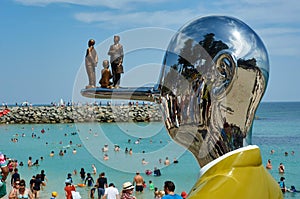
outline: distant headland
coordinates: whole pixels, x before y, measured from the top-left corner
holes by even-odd
[[[0,124],[19,124],[60,123],[94,122],[103,122],[107,123],[112,122],[139,122],[162,121],[161,112],[159,106],[155,104],[151,105],[146,104],[142,105],[132,104],[127,105],[109,106],[89,105],[67,106],[49,106],[45,105],[37,106],[9,106],[0,108],[0,111],[6,114],[2,114],[0,118]]]

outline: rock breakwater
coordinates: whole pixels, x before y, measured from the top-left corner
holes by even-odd
[[[158,121],[162,121],[161,111],[158,105],[133,106],[101,106],[85,105],[83,106],[25,106],[7,107],[11,111],[0,118],[0,124],[17,124],[50,123],[65,123],[88,122],[143,122]]]

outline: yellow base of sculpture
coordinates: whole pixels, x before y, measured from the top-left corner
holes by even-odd
[[[283,195],[278,184],[265,168],[263,167],[260,150],[257,146],[253,145],[251,146],[247,146],[231,152],[209,163],[200,170],[201,175],[198,181],[194,186],[189,195],[188,199],[216,199],[220,198],[224,199],[228,198],[233,199],[282,199]]]

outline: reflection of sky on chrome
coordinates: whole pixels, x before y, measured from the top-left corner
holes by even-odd
[[[247,59],[256,58],[256,62],[257,66],[263,70],[263,73],[265,78],[266,84],[269,76],[268,71],[269,73],[269,64],[268,55],[265,47],[263,43],[259,37],[257,36],[255,32],[252,33],[248,32],[246,36],[249,38],[247,38],[243,37],[239,31],[235,30],[232,33],[232,37],[230,37],[230,41],[233,45],[233,50],[235,55],[239,58]]]
[[[253,45],[253,42],[250,42],[244,38],[238,30],[234,30],[233,32],[232,30],[232,35],[229,39],[229,41],[233,44],[232,48],[233,47],[234,54],[235,54],[239,57],[244,57],[250,52],[252,48],[251,45]],[[251,36],[252,34],[248,33],[247,36]],[[250,40],[254,41],[251,39],[250,39]]]
[[[181,49],[183,49],[185,45],[186,40],[187,40],[190,38],[183,33],[181,32],[177,32],[179,33],[177,34],[176,35],[172,40],[169,45],[168,49],[169,51],[174,53],[176,54],[180,54]]]

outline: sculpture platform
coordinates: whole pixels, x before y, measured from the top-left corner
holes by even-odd
[[[81,95],[85,97],[91,98],[104,99],[120,99],[127,100],[125,99],[132,100],[151,101],[155,101],[156,96],[159,96],[159,91],[153,87],[127,87],[111,88],[107,88],[95,87],[97,88],[82,89],[81,91]]]

